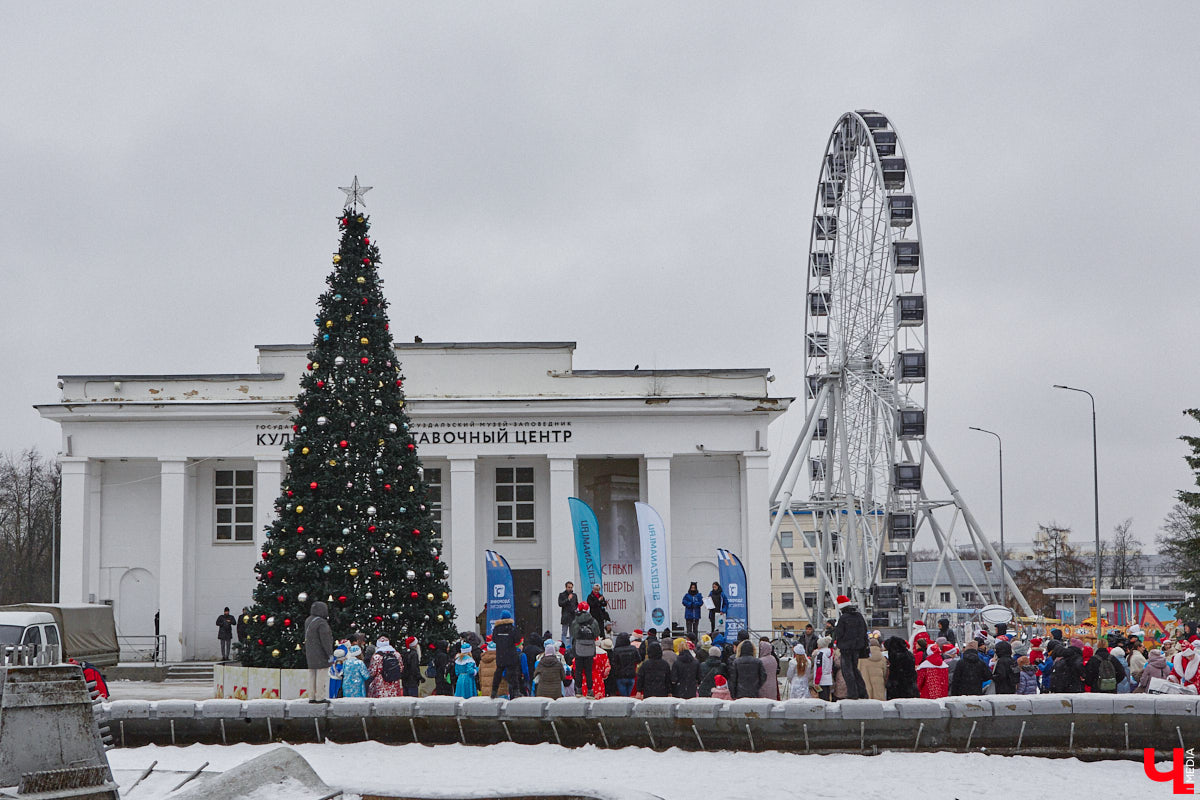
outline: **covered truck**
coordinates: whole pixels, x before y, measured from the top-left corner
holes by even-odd
[[[62,658],[89,662],[99,667],[115,666],[119,659],[119,648],[112,606],[99,604],[58,604],[25,603],[0,606],[0,625],[4,625],[6,618],[15,622],[27,621],[31,613],[43,613],[51,615],[60,633],[63,651]]]

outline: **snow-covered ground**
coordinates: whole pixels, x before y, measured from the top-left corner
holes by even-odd
[[[329,786],[349,792],[449,798],[479,796],[482,792],[517,793],[592,792],[613,798],[643,793],[671,800],[696,800],[703,797],[794,800],[798,797],[830,799],[889,798],[893,800],[931,800],[956,797],[991,797],[1014,792],[1040,794],[1049,786],[1076,796],[1085,787],[1099,787],[1105,797],[1169,797],[1170,785],[1150,783],[1140,763],[1129,761],[1082,762],[1078,760],[943,753],[884,753],[877,756],[723,752],[697,753],[673,749],[661,752],[638,748],[607,750],[590,747],[568,749],[549,744],[528,745],[504,744],[483,747],[399,745],[365,742],[352,744],[309,744],[294,746]],[[124,788],[157,759],[157,770],[193,771],[207,761],[209,770],[224,771],[279,746],[238,744],[229,746],[144,747],[109,751],[109,759]],[[270,800],[316,800],[297,789],[295,793],[273,792]]]
[[[168,699],[203,700],[214,698],[213,682],[163,682],[114,680],[107,682],[111,700],[127,700],[134,699],[155,701]]]

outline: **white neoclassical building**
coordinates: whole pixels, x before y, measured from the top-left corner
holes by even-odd
[[[572,342],[400,344],[395,347],[405,373],[414,435],[435,497],[460,630],[469,627],[485,602],[483,549],[500,551],[513,567],[519,624],[557,631],[557,595],[567,580],[579,581],[567,497],[579,496],[595,508],[601,528],[606,591],[614,617],[628,628],[641,626],[643,607],[634,501],[648,502],[660,512],[667,526],[671,592],[681,598],[691,579],[705,587],[717,577],[716,547],[739,552],[748,572],[751,627],[770,626],[767,425],[788,408],[789,398],[771,398],[767,369],[631,370],[576,370]],[[42,416],[62,425],[61,601],[112,602],[122,636],[150,636],[157,610],[171,660],[212,658],[218,653],[215,620],[225,605],[237,610],[250,602],[256,561],[281,485],[294,400],[308,345],[259,345],[259,373],[243,374],[61,376],[61,400],[37,407]]]

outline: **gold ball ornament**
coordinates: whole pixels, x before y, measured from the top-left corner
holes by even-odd
[[[437,617],[437,618],[439,622],[443,622],[444,620],[444,616],[440,614]]]
[[[313,362],[313,369],[314,371],[319,369],[321,367],[320,366],[319,362]]]
[[[369,339],[366,337],[361,337],[360,339],[360,343],[361,345],[365,345],[369,344]]]
[[[427,597],[427,601],[431,602],[434,600],[434,596],[432,593],[428,593],[426,597]]]
[[[333,263],[336,264],[340,263],[341,259],[341,258],[340,254],[334,254],[333,257]]]
[[[361,285],[361,284],[365,284],[365,277],[361,276],[359,276],[356,280],[357,283]]]
[[[325,323],[325,328],[329,329],[333,327],[333,321],[328,319]]]
[[[285,548],[279,548],[278,553],[281,556],[285,556],[286,552]]]
[[[330,460],[329,463],[330,466],[336,466],[337,464],[336,460]]]
[[[353,319],[353,315],[352,314],[348,314],[346,315],[345,316],[345,320],[349,322]]]
[[[358,569],[353,567],[349,569],[349,573],[351,577],[356,577],[358,574]]]
[[[271,651],[271,655],[276,658],[280,657],[281,653],[278,649],[274,649]]]
[[[448,600],[449,596],[447,592],[442,592],[441,594],[441,598],[443,601]]]
[[[365,219],[361,216],[358,216],[356,220],[358,223],[362,223],[364,220]]]
[[[338,546],[335,551],[337,555],[340,555],[344,554],[344,547],[340,546]]]
[[[308,447],[303,447],[301,450],[301,454],[305,455],[309,454],[310,451]]]
[[[297,514],[299,514],[303,513],[304,509],[303,505],[297,505],[295,510]]]
[[[398,546],[393,548],[394,553],[398,556],[402,555],[403,551],[401,547]]]

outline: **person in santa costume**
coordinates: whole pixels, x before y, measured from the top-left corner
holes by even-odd
[[[949,677],[947,667],[943,659],[941,649],[934,643],[928,647],[924,658],[916,669],[918,690],[921,697],[927,699],[936,699],[949,696]]]
[[[1172,659],[1172,668],[1170,681],[1193,687],[1200,693],[1200,652],[1196,648],[1193,642],[1186,641],[1181,643],[1181,649]]]

